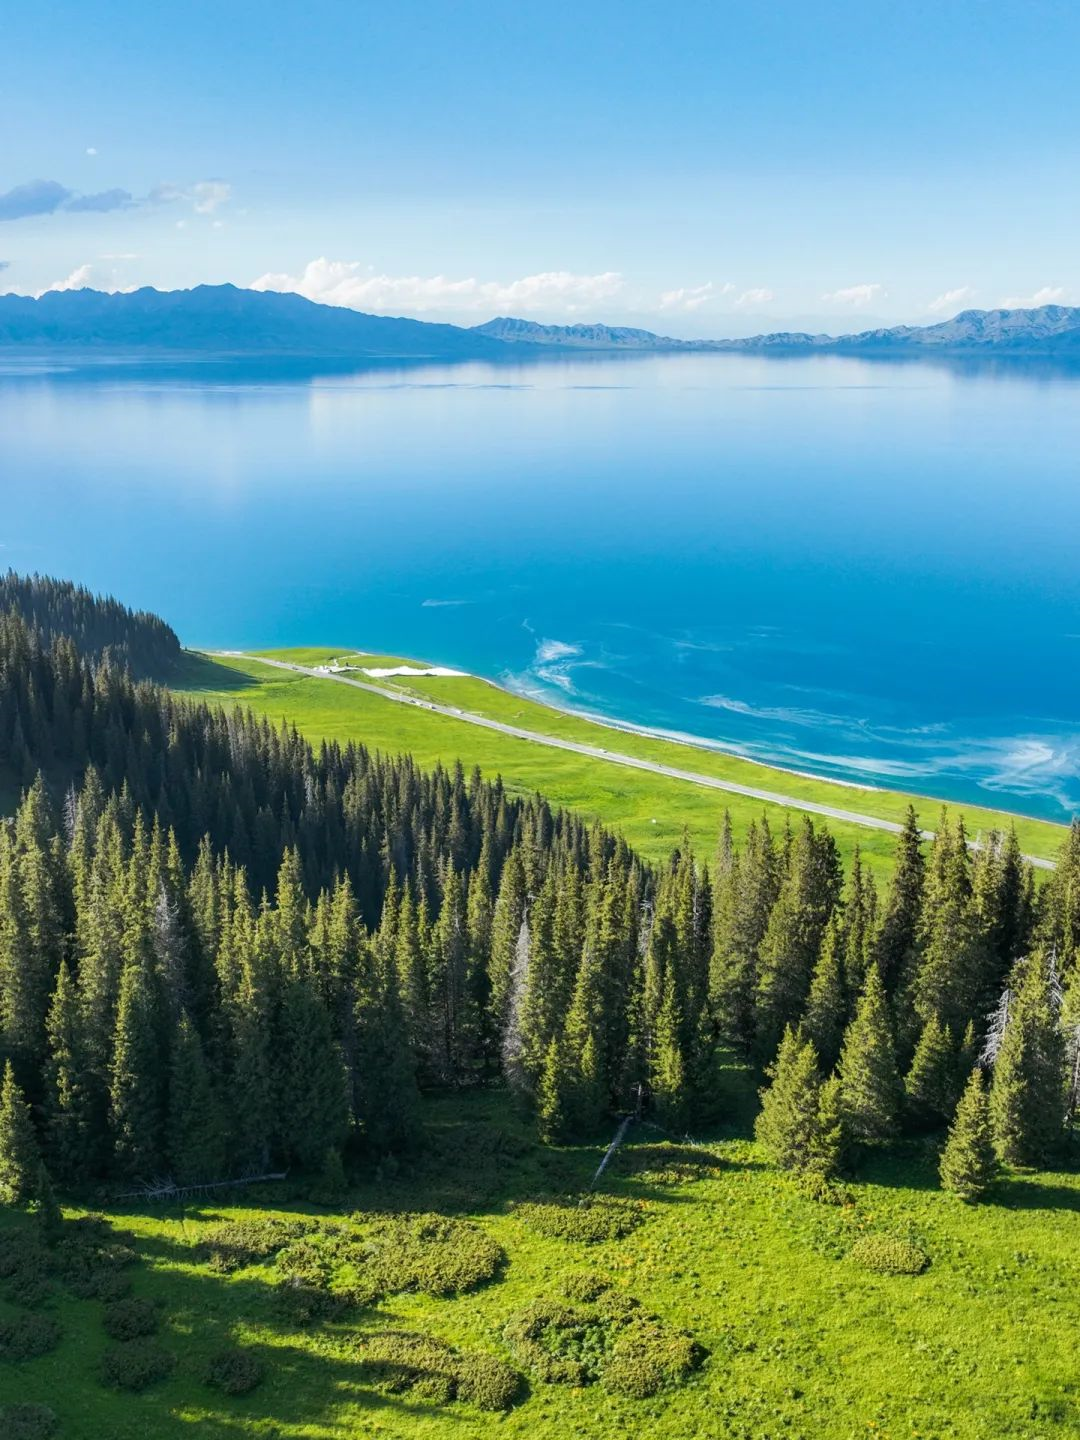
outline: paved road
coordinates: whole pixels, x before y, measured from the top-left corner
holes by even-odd
[[[220,651],[215,653],[350,686],[394,702],[425,710],[516,738],[610,763],[659,775],[704,787],[875,830],[899,834],[903,828],[897,822],[700,773],[515,726],[364,681],[343,673],[313,668],[238,651]],[[1025,857],[1034,867],[1051,870],[1056,868],[1052,861],[1029,855]],[[933,839],[934,831],[923,831],[924,838]],[[978,848],[978,842],[971,842],[973,848]]]

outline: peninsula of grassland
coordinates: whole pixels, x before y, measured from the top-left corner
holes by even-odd
[[[944,804],[940,799],[830,780],[768,766],[719,749],[663,738],[559,709],[470,675],[407,674],[371,676],[366,673],[408,667],[416,671],[431,669],[425,662],[327,647],[302,647],[226,655],[188,652],[174,689],[212,703],[239,704],[268,719],[295,726],[311,743],[356,741],[388,755],[411,754],[422,765],[479,767],[487,779],[499,775],[510,794],[543,793],[549,801],[617,829],[638,852],[656,862],[668,856],[685,831],[698,855],[711,855],[727,810],[737,839],[764,813],[778,830],[802,811],[825,817],[842,853],[849,857],[857,846],[869,867],[883,874],[892,868],[895,832],[839,817],[838,812],[898,827],[913,804],[925,830],[935,830]],[[1065,827],[995,809],[957,804],[946,808],[962,815],[969,838],[1015,828],[1022,851],[1037,861],[1052,862],[1066,835]],[[477,719],[606,754],[586,754],[474,723]],[[787,803],[746,795],[745,790],[769,792]],[[625,759],[659,766],[654,770],[629,767]],[[660,769],[701,777],[701,781],[660,773]],[[710,781],[733,786],[731,790],[711,788]],[[402,697],[423,702],[403,705]]]

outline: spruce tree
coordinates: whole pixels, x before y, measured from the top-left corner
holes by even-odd
[[[367,1146],[377,1154],[398,1153],[410,1149],[417,1141],[419,1102],[415,1066],[409,1040],[408,1019],[401,1001],[398,972],[393,958],[375,956],[368,990],[358,994],[356,1019],[357,1047],[354,1094],[355,1116]]]
[[[308,980],[295,980],[285,988],[280,1021],[280,1066],[277,1121],[281,1148],[287,1160],[306,1170],[314,1170],[324,1162],[327,1151],[340,1145],[345,1137],[348,1118],[344,1069],[326,1009]]]
[[[48,1056],[45,1067],[44,1142],[50,1165],[58,1179],[70,1184],[83,1179],[92,1154],[94,1140],[92,1103],[84,1051],[78,994],[66,961],[61,964],[47,1020]]]
[[[63,1226],[63,1215],[55,1194],[48,1171],[44,1163],[39,1162],[35,1191],[35,1223],[44,1245],[48,1248],[54,1248],[62,1238]]]
[[[838,916],[834,913],[824,935],[818,960],[814,970],[802,1026],[806,1037],[811,1040],[823,1067],[829,1071],[836,1062],[849,1016],[842,954],[843,948],[843,930]]]
[[[806,1001],[825,928],[839,896],[840,870],[835,842],[827,832],[817,832],[807,818],[791,843],[789,866],[760,947],[755,1020],[757,1049],[764,1057],[774,1052],[786,1023],[800,1013]]]
[[[957,1107],[940,1163],[940,1177],[943,1188],[968,1202],[975,1202],[982,1198],[995,1178],[997,1164],[991,1130],[989,1102],[982,1070],[976,1067],[972,1072]]]
[[[167,1120],[167,1156],[172,1177],[179,1184],[186,1185],[225,1177],[227,1170],[224,1125],[198,1034],[185,1011],[181,1016],[173,1039],[170,1069]]]
[[[919,1126],[932,1127],[946,1122],[951,1116],[956,1104],[956,1073],[957,1059],[951,1031],[934,1015],[924,1026],[909,1070],[904,1082],[906,1109],[913,1122]]]
[[[713,923],[714,936],[709,979],[710,1007],[719,1032],[729,1041],[748,1047],[753,1037],[760,948],[765,936],[781,880],[781,867],[766,819],[749,825],[742,850],[730,855],[730,833],[717,874]]]
[[[995,1062],[990,1093],[990,1110],[995,1147],[1000,1159],[1008,1165],[1041,1166],[1051,1162],[1062,1140],[1067,1101],[1064,1038],[1061,1031],[1050,980],[1050,958],[1037,953],[1020,963],[1009,1014]]]
[[[755,1138],[771,1162],[781,1169],[802,1172],[818,1160],[822,1137],[820,1127],[822,1086],[814,1046],[790,1025],[785,1029],[775,1061],[765,1072],[772,1083],[761,1092],[762,1107],[755,1123]]]
[[[162,1160],[162,1101],[163,1075],[161,1063],[162,1031],[154,983],[147,965],[136,960],[127,964],[121,977],[114,1043],[110,1093],[110,1121],[115,1162],[120,1173],[130,1179],[150,1180],[159,1172]]]
[[[35,1196],[41,1162],[29,1107],[16,1080],[12,1062],[7,1060],[0,1090],[0,1205],[19,1206],[28,1203]]]
[[[545,1143],[558,1143],[568,1137],[568,1124],[565,1106],[566,1070],[562,1044],[558,1036],[554,1036],[548,1044],[536,1089],[536,1118],[539,1138]]]
[[[807,1173],[825,1179],[832,1179],[841,1170],[844,1160],[846,1141],[841,1082],[838,1075],[832,1074],[822,1084],[818,1094],[817,1115],[808,1145],[804,1169]]]
[[[894,1132],[900,1100],[900,1087],[889,1010],[877,965],[871,967],[853,1019],[845,1034],[839,1064],[845,1125],[853,1139],[867,1141],[885,1140]]]
[[[567,1127],[570,1134],[587,1137],[596,1130],[607,1109],[608,1093],[606,1078],[602,1070],[602,997],[598,959],[590,946],[586,944],[578,971],[573,998],[565,1022],[565,1046],[567,1070],[567,1090],[564,1108]]]
[[[909,805],[901,834],[897,842],[895,864],[875,944],[876,957],[887,992],[891,994],[903,986],[904,978],[912,970],[922,908],[925,864],[922,852],[921,832],[914,808]]]

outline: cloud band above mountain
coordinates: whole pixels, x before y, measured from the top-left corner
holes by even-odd
[[[510,281],[482,281],[475,278],[452,279],[445,276],[394,276],[378,272],[357,262],[332,261],[322,257],[308,263],[301,274],[267,273],[252,282],[251,289],[267,291],[295,292],[317,302],[376,313],[422,313],[434,310],[474,313],[552,311],[573,315],[619,295],[625,287],[620,273],[578,274],[566,271],[547,271]]]

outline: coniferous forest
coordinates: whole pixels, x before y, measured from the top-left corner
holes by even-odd
[[[163,623],[55,582],[6,579],[0,633],[0,763],[22,795],[0,833],[0,1183],[9,1202],[32,1200],[41,1185],[134,1187],[166,1176],[181,1186],[274,1170],[333,1171],[422,1145],[421,1095],[483,1086],[508,1088],[548,1142],[599,1137],[619,1114],[635,1113],[677,1135],[723,1119],[722,1064],[743,1063],[763,1074],[758,1139],[774,1163],[826,1187],[861,1148],[908,1134],[947,1132],[942,1183],[971,1200],[983,1194],[999,1164],[1048,1164],[1065,1146],[1080,1074],[1080,827],[1074,824],[1056,869],[1039,888],[1013,836],[988,836],[973,848],[960,825],[945,821],[929,846],[910,813],[889,885],[880,894],[856,857],[845,874],[829,831],[801,817],[777,834],[763,818],[736,846],[727,827],[712,857],[679,850],[660,868],[644,866],[615,835],[474,774],[420,771],[409,761],[326,744],[317,753],[295,732],[176,698],[134,673],[168,667],[176,639]]]

